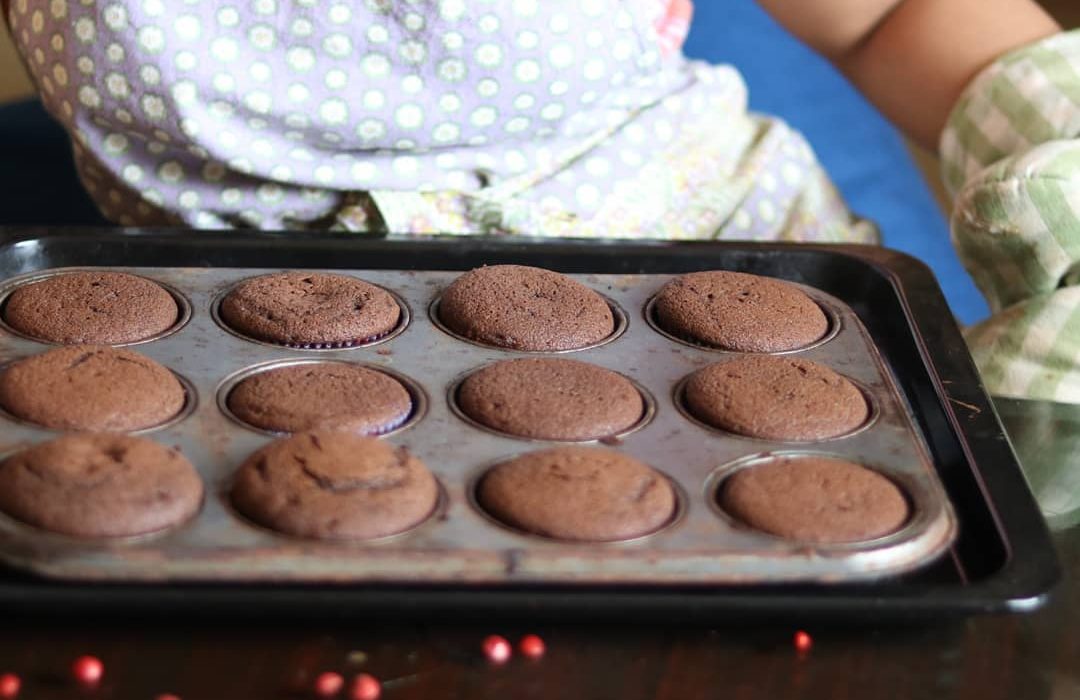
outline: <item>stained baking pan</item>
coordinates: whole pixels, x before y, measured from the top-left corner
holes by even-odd
[[[606,342],[561,355],[612,369],[633,380],[654,409],[638,428],[618,438],[618,450],[661,470],[679,493],[679,512],[665,528],[641,540],[613,544],[556,542],[495,526],[473,499],[473,487],[485,467],[538,448],[534,442],[497,434],[462,420],[455,408],[454,388],[468,372],[522,354],[457,338],[437,322],[438,294],[461,274],[447,271],[347,270],[396,294],[406,314],[396,331],[370,345],[332,349],[295,349],[250,340],[230,331],[216,312],[221,298],[240,282],[273,269],[110,266],[110,270],[140,275],[166,285],[192,312],[182,328],[136,348],[188,381],[190,414],[144,435],[164,444],[176,446],[193,461],[210,491],[197,518],[172,532],[104,544],[42,532],[0,515],[0,560],[34,573],[71,580],[306,581],[448,583],[702,584],[857,581],[910,571],[943,555],[956,533],[955,517],[908,411],[875,347],[854,312],[840,300],[810,287],[804,289],[829,316],[831,329],[819,342],[783,356],[812,359],[841,370],[862,388],[872,411],[862,429],[826,441],[787,442],[747,438],[702,426],[679,409],[681,379],[707,364],[734,356],[661,335],[649,322],[649,299],[672,275],[583,274],[574,278],[605,295],[618,320]],[[398,376],[415,398],[412,419],[388,439],[406,446],[432,469],[443,488],[443,503],[427,523],[392,541],[348,544],[287,538],[251,524],[230,508],[227,488],[238,465],[271,438],[228,415],[226,395],[240,379],[277,367],[331,361],[357,363]],[[726,476],[769,454],[826,454],[869,466],[901,486],[910,502],[911,516],[899,531],[870,541],[824,545],[785,540],[743,527],[714,508],[712,495]],[[54,432],[8,420],[6,442],[30,445],[54,437]],[[5,337],[0,342],[5,359],[28,356],[46,349],[36,341]],[[62,268],[8,278],[0,287],[0,306],[11,289],[79,268]]]
[[[380,548],[378,556],[333,557],[333,551],[291,550],[253,543],[262,556],[199,557],[199,532],[178,538],[149,577],[136,548],[71,549],[66,543],[15,537],[21,546],[5,546],[4,556],[32,574],[11,572],[0,583],[0,599],[28,604],[175,605],[179,599],[209,606],[272,603],[302,609],[335,603],[359,610],[374,605],[425,609],[452,604],[458,611],[491,605],[614,613],[629,606],[643,612],[750,610],[970,611],[1032,607],[1042,600],[1058,574],[1046,531],[961,341],[929,272],[910,259],[878,248],[729,244],[620,245],[465,239],[377,240],[338,236],[217,234],[157,231],[8,231],[0,245],[0,276],[4,279],[61,268],[90,266],[133,270],[170,285],[192,302],[192,318],[182,331],[137,349],[174,365],[197,387],[201,410],[227,421],[214,404],[223,380],[263,361],[291,361],[314,354],[259,347],[221,333],[212,320],[213,299],[229,284],[259,271],[290,268],[347,270],[401,293],[413,316],[411,325],[382,350],[350,351],[348,359],[374,362],[412,378],[428,396],[431,414],[393,439],[414,448],[439,429],[462,431],[443,393],[462,372],[509,354],[459,343],[446,344],[426,309],[458,271],[490,263],[526,263],[576,275],[624,308],[630,321],[625,336],[579,357],[621,371],[634,365],[625,354],[647,342],[675,344],[649,328],[642,313],[650,293],[672,274],[702,269],[729,269],[777,277],[806,286],[833,318],[836,337],[804,352],[812,359],[839,362],[870,393],[876,416],[871,426],[849,438],[807,448],[716,439],[709,454],[686,456],[697,472],[673,475],[684,494],[683,529],[661,535],[647,546],[611,548],[608,553],[525,544],[465,516],[456,537],[478,542],[475,555],[444,569],[403,566],[402,545]],[[833,551],[799,560],[781,546],[774,557],[759,557],[755,566],[739,569],[743,557],[706,546],[723,520],[708,510],[695,480],[711,484],[726,465],[791,449],[838,454],[878,466],[906,487],[918,514],[900,538],[858,551]],[[649,425],[624,438],[621,447],[670,472],[649,447],[683,418],[671,408],[678,377],[714,358],[707,351],[684,347],[665,377],[630,373],[662,406]],[[439,473],[436,454],[422,454],[448,488],[452,508],[468,514],[468,480],[458,477],[478,464]],[[231,424],[235,449],[208,479],[213,486],[239,457],[270,438]],[[473,439],[488,460],[510,454],[513,440],[478,433]],[[179,351],[185,335],[237,346],[193,354]],[[169,437],[205,463],[180,422]],[[425,542],[421,534],[416,551],[439,562],[438,535]],[[30,428],[9,426],[5,442],[35,439]],[[6,338],[8,355],[25,354],[32,342]],[[453,350],[422,366],[432,342]],[[704,428],[688,445],[707,443]],[[273,587],[249,585],[259,579],[277,581]]]

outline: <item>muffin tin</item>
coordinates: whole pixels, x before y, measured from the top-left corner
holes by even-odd
[[[7,279],[85,265],[131,270],[167,284],[191,304],[191,319],[176,332],[135,348],[178,372],[195,390],[194,412],[176,424],[145,433],[147,438],[180,446],[205,477],[208,498],[192,524],[166,534],[105,543],[49,535],[0,517],[1,603],[49,612],[76,609],[239,611],[409,612],[437,611],[469,615],[497,609],[622,618],[704,621],[712,614],[779,612],[879,615],[1030,609],[1043,601],[1059,574],[1046,530],[937,287],[923,266],[891,251],[869,247],[765,244],[625,244],[453,238],[377,240],[338,235],[217,233],[178,231],[0,229],[0,276]],[[637,456],[671,477],[680,493],[680,516],[664,530],[634,542],[598,545],[553,542],[507,530],[473,507],[471,485],[487,467],[510,456],[554,444],[495,435],[460,420],[446,394],[465,373],[493,361],[527,355],[464,343],[439,330],[427,312],[442,287],[467,268],[496,263],[530,264],[572,274],[626,310],[627,329],[617,341],[565,355],[620,371],[643,387],[656,415],[609,446]],[[232,511],[225,496],[231,474],[247,454],[273,437],[239,425],[218,409],[218,391],[229,378],[262,362],[357,361],[406,376],[427,401],[427,413],[386,439],[412,448],[434,471],[444,491],[438,517],[405,535],[371,543],[322,543],[283,537],[249,524]],[[687,419],[674,404],[677,383],[694,369],[729,355],[668,338],[650,327],[642,312],[652,292],[675,273],[725,268],[800,282],[837,320],[836,336],[796,354],[823,362],[853,379],[871,397],[875,418],[854,434],[817,443],[782,443],[730,436]],[[904,530],[874,542],[812,547],[744,530],[717,507],[711,495],[727,473],[777,452],[827,454],[866,463],[901,483],[918,509]],[[222,330],[213,319],[212,304],[229,284],[262,271],[295,267],[352,273],[399,292],[413,316],[400,335],[365,348],[301,351],[249,342]],[[57,435],[0,418],[6,451]],[[0,361],[46,350],[49,346],[0,331]]]
[[[406,311],[401,326],[385,338],[345,349],[295,349],[246,339],[224,324],[215,310],[226,292],[241,281],[274,269],[109,268],[143,276],[176,291],[192,314],[182,328],[138,349],[187,380],[193,410],[181,420],[141,434],[167,445],[177,445],[202,474],[208,493],[198,518],[175,530],[130,541],[93,542],[43,533],[0,516],[0,557],[44,575],[73,579],[142,580],[239,580],[611,583],[705,583],[860,580],[911,570],[943,554],[955,535],[956,521],[925,448],[889,374],[856,314],[843,302],[813,287],[802,287],[825,311],[832,327],[824,339],[792,354],[823,362],[853,379],[866,393],[873,412],[866,426],[846,436],[818,442],[787,442],[745,438],[689,421],[679,406],[681,381],[692,371],[733,354],[695,346],[658,332],[649,317],[650,299],[672,275],[573,274],[574,278],[605,296],[618,321],[611,337],[584,350],[556,353],[616,370],[633,380],[651,403],[647,422],[607,443],[657,469],[674,483],[680,501],[675,518],[654,534],[619,543],[575,543],[555,541],[497,526],[472,498],[476,481],[490,465],[555,442],[517,439],[480,428],[458,416],[453,389],[464,375],[497,360],[527,354],[468,342],[450,333],[437,321],[439,293],[461,274],[455,271],[406,271],[357,269],[342,271],[392,291]],[[436,474],[445,495],[433,516],[407,533],[370,542],[302,541],[251,525],[231,507],[227,493],[233,473],[246,457],[270,439],[263,430],[249,428],[221,408],[236,379],[273,364],[314,361],[353,361],[403,377],[417,410],[389,439],[408,446]],[[908,497],[913,515],[900,531],[870,541],[825,545],[786,540],[745,528],[716,510],[714,492],[728,474],[769,454],[828,454],[869,466],[895,481]],[[37,442],[53,433],[10,422],[5,431],[9,443]],[[42,344],[8,336],[0,344],[8,359],[42,351]],[[63,268],[5,280],[0,298],[19,286],[72,268]]]

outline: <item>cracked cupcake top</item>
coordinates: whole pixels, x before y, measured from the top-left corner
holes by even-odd
[[[434,511],[438,498],[437,482],[424,464],[407,450],[377,439],[345,432],[311,431],[273,442],[251,455],[239,469],[232,490],[232,502],[242,514],[267,527],[294,536],[330,539],[369,539],[397,534],[418,525]]]

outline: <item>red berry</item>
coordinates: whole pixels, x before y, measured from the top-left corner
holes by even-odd
[[[169,693],[165,693],[157,696],[155,700],[181,700],[179,696]]]
[[[530,634],[523,637],[519,642],[518,647],[521,654],[529,658],[534,659],[542,657],[546,650],[545,644],[541,638],[534,634]]]
[[[377,700],[381,695],[381,684],[373,675],[362,673],[355,676],[352,683],[349,696],[351,700]]]
[[[795,647],[798,652],[803,653],[808,652],[811,648],[813,644],[811,636],[804,631],[800,630],[794,634],[793,642]]]
[[[491,663],[501,664],[506,662],[510,658],[512,651],[510,643],[503,637],[496,635],[491,635],[484,639],[482,646],[483,652]]]
[[[71,670],[76,681],[81,685],[90,687],[95,686],[100,682],[104,672],[104,667],[101,661],[97,657],[86,655],[78,658],[73,662]]]
[[[314,687],[314,691],[317,696],[327,698],[335,696],[342,688],[344,684],[344,679],[340,674],[333,672],[324,672],[315,679]]]
[[[5,673],[0,676],[0,700],[12,700],[18,696],[21,686],[21,680],[15,673]]]

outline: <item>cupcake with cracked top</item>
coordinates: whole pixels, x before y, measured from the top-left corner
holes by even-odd
[[[438,499],[438,488],[435,478],[423,463],[406,449],[378,439],[346,432],[321,430],[300,433],[273,442],[251,455],[239,469],[231,491],[232,502],[239,512],[263,526],[293,536],[321,539],[370,539],[402,533],[423,522],[434,512]]]

